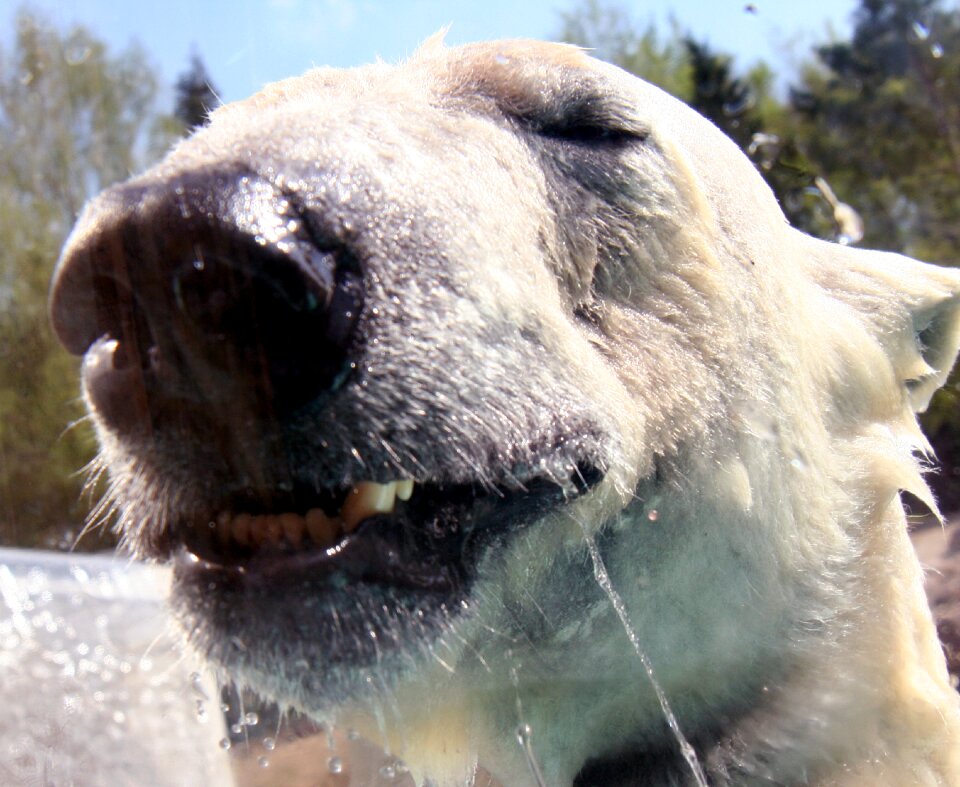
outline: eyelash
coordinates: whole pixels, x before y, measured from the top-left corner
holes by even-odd
[[[585,123],[572,123],[541,126],[538,131],[541,136],[576,143],[601,143],[605,145],[625,145],[636,142],[643,142],[647,136],[632,130],[599,124]]]

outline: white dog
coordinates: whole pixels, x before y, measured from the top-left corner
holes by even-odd
[[[104,512],[115,512],[124,543],[139,556],[176,563],[176,609],[194,645],[238,680],[314,716],[358,723],[438,784],[463,784],[479,761],[508,785],[960,785],[960,714],[931,622],[897,490],[929,500],[915,455],[926,446],[913,417],[945,378],[960,342],[960,272],[814,240],[790,229],[760,176],[734,145],[704,119],[660,91],[569,46],[503,41],[448,50],[433,42],[405,65],[313,71],[214,112],[211,122],[146,174],[108,190],[88,206],[63,253],[51,294],[54,325],[65,346],[84,356],[83,383],[110,481]]]

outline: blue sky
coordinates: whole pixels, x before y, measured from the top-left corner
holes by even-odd
[[[130,2],[110,0],[29,0],[24,7],[40,9],[59,24],[82,23],[118,48],[136,39],[150,54],[166,82],[171,83],[186,66],[192,49],[199,52],[224,100],[242,98],[272,80],[299,73],[313,65],[353,66],[380,57],[389,61],[402,58],[415,50],[417,43],[446,24],[451,26],[447,39],[451,43],[503,37],[553,38],[560,27],[561,14],[581,5],[579,0],[394,0],[177,0]],[[830,30],[842,35],[850,30],[850,14],[857,4],[855,0],[754,0],[748,12],[746,0],[638,0],[618,3],[629,11],[641,27],[651,21],[666,33],[671,15],[685,28],[722,51],[733,53],[742,67],[762,58],[782,72],[808,53],[813,43],[826,39]],[[21,4],[13,0],[0,0],[0,30],[10,30],[9,18]]]

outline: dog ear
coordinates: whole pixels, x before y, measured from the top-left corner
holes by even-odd
[[[898,254],[847,248],[828,243],[830,256],[820,253],[814,276],[830,294],[855,309],[889,356],[898,379],[905,388],[910,405],[916,413],[926,409],[934,392],[946,381],[960,347],[960,270],[923,263]]]

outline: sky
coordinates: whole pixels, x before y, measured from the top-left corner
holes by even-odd
[[[79,22],[118,49],[135,40],[145,48],[168,86],[186,69],[192,52],[200,54],[222,99],[228,101],[245,97],[270,81],[300,73],[314,65],[354,66],[379,58],[394,62],[412,53],[420,41],[449,24],[448,43],[508,37],[554,38],[559,30],[563,13],[582,6],[584,0],[277,0],[177,0],[126,2],[103,0],[0,0],[0,31],[12,29],[9,21],[18,8],[42,10],[54,23],[67,27]],[[793,67],[815,43],[850,32],[850,17],[857,0],[752,0],[623,0],[613,3],[628,10],[641,30],[652,22],[665,34],[670,30],[670,18],[720,51],[735,54],[737,66],[745,68],[761,58],[781,72]]]

